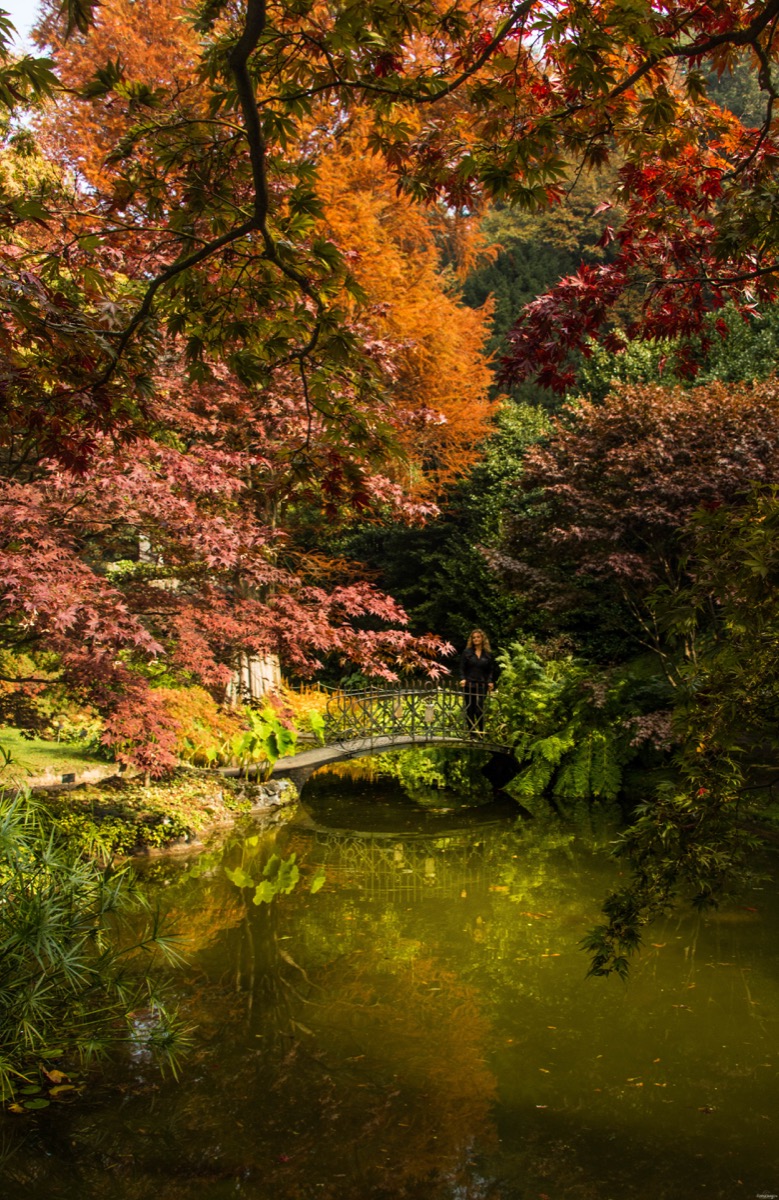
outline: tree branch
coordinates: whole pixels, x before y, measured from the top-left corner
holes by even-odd
[[[715,35],[705,42],[692,43],[688,45],[671,47],[665,53],[652,55],[618,86],[608,93],[608,101],[615,99],[629,89],[656,66],[670,58],[683,58],[692,59],[703,56],[723,45],[743,46],[750,45],[756,46],[758,37],[779,13],[779,0],[769,0],[764,9],[742,30]]]
[[[332,57],[326,47],[310,35],[304,35],[308,41],[312,42],[326,57],[334,78],[329,82],[294,93],[277,95],[271,99],[288,102],[309,98],[337,88],[374,93],[398,100],[419,104],[434,103],[456,91],[485,65],[492,55],[532,10],[535,0],[524,0],[511,17],[499,30],[470,66],[455,79],[436,91],[426,92],[386,86],[366,80],[346,80],[338,72]]]
[[[253,87],[248,70],[248,61],[266,28],[266,0],[248,0],[245,26],[241,36],[227,58],[234,77],[244,121],[244,131],[249,147],[254,187],[254,217],[258,227],[264,229],[270,206],[266,166],[267,150]]]
[[[182,259],[177,260],[152,280],[148,286],[141,304],[120,337],[110,364],[98,382],[98,386],[102,386],[110,380],[118,366],[123,353],[141,322],[149,315],[157,290],[182,272],[198,264],[208,258],[219,249],[245,236],[257,227],[253,218],[218,238],[205,244],[201,249]]]

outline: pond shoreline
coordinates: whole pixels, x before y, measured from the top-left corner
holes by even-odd
[[[73,843],[92,853],[96,843],[100,852],[118,859],[140,859],[180,854],[202,849],[206,840],[220,829],[229,829],[246,817],[260,820],[294,804],[299,796],[293,781],[284,778],[262,782],[226,779],[218,773],[179,771],[171,778],[145,785],[140,778],[115,775],[93,782],[86,780],[46,787],[30,787],[31,794],[49,814],[54,824]]]

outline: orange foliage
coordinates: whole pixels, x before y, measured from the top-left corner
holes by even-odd
[[[328,703],[331,693],[324,691],[312,686],[308,686],[297,689],[282,685],[280,696],[284,708],[294,727],[300,733],[307,733],[312,729],[311,720],[312,716],[316,719],[325,717]]]
[[[103,0],[96,12],[95,22],[88,35],[75,31],[65,39],[60,0],[44,0],[35,39],[55,55],[59,75],[66,87],[81,88],[98,71],[104,70],[109,63],[119,63],[126,80],[152,88],[171,88],[180,95],[194,90],[198,45],[195,33],[185,20],[183,0]],[[102,98],[89,105],[66,92],[58,95],[56,117],[47,121],[47,129],[66,145],[68,162],[73,163],[74,134],[77,129],[78,152],[75,159],[83,175],[95,187],[109,180],[103,168],[104,160],[130,125],[123,104],[113,106]]]
[[[230,755],[225,749],[236,735],[241,733],[246,727],[239,714],[229,711],[218,705],[211,695],[203,687],[192,686],[184,688],[167,688],[158,690],[165,708],[177,723],[179,736],[178,753],[183,760],[199,766],[210,766],[215,761],[221,761]]]
[[[484,346],[489,335],[489,306],[476,311],[463,306],[458,295],[458,276],[481,250],[476,215],[456,214],[442,207],[426,210],[399,191],[382,158],[368,150],[368,121],[358,113],[334,133],[332,110],[326,105],[310,118],[310,144],[322,146],[317,167],[328,235],[344,253],[367,298],[365,307],[355,301],[353,314],[382,343],[396,372],[390,404],[408,462],[396,465],[395,472],[409,471],[400,481],[416,496],[433,494],[468,470],[488,432],[495,407],[488,394],[492,379]],[[198,52],[197,36],[185,19],[184,0],[106,0],[97,11],[96,23],[87,36],[75,32],[65,40],[58,0],[46,0],[36,38],[54,51],[62,80],[70,89],[82,88],[109,63],[119,63],[127,85],[169,90],[207,117],[198,97],[201,87],[195,71]],[[46,119],[45,138],[95,189],[113,192],[116,205],[125,203],[124,184],[105,160],[136,121],[156,125],[155,109],[96,99],[91,106],[65,93]],[[467,117],[455,97],[446,103],[449,118],[463,122]],[[173,174],[165,184],[168,202],[179,184]],[[167,134],[173,146],[180,134],[174,121]],[[144,138],[136,143],[136,156],[143,162]],[[190,122],[186,122],[188,136],[196,137]]]
[[[487,398],[491,377],[484,347],[488,335],[489,309],[471,310],[458,300],[455,271],[442,271],[435,230],[441,216],[432,217],[406,196],[400,195],[381,158],[370,152],[359,120],[320,156],[318,174],[329,234],[349,258],[352,272],[368,297],[367,317],[377,336],[399,345],[395,391],[403,442],[420,477],[413,482],[418,490],[444,485],[468,470],[488,432],[496,404]],[[462,218],[456,235],[462,244]]]

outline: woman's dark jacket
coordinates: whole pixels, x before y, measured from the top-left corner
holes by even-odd
[[[461,658],[460,678],[468,683],[486,688],[488,684],[494,683],[497,676],[497,664],[495,659],[490,653],[483,651],[479,657],[473,649],[466,649]]]

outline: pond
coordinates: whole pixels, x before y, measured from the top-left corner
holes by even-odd
[[[519,823],[511,806],[420,808],[394,787],[325,776],[309,783],[301,807],[270,831],[231,837],[223,848],[195,860],[158,862],[147,869],[148,888],[160,890],[186,938],[189,956],[172,983],[196,1034],[178,1081],[164,1076],[142,1055],[114,1062],[76,1100],[25,1118],[4,1117],[0,1194],[20,1200],[194,1200],[367,1200],[679,1200],[779,1196],[777,1061],[779,1026],[779,898],[768,882],[706,920],[685,912],[654,928],[629,981],[585,979],[587,962],[578,946],[619,870],[607,854],[613,828],[546,817]],[[258,881],[273,854],[288,862],[293,852],[301,875],[293,890],[260,905],[225,875]]]

